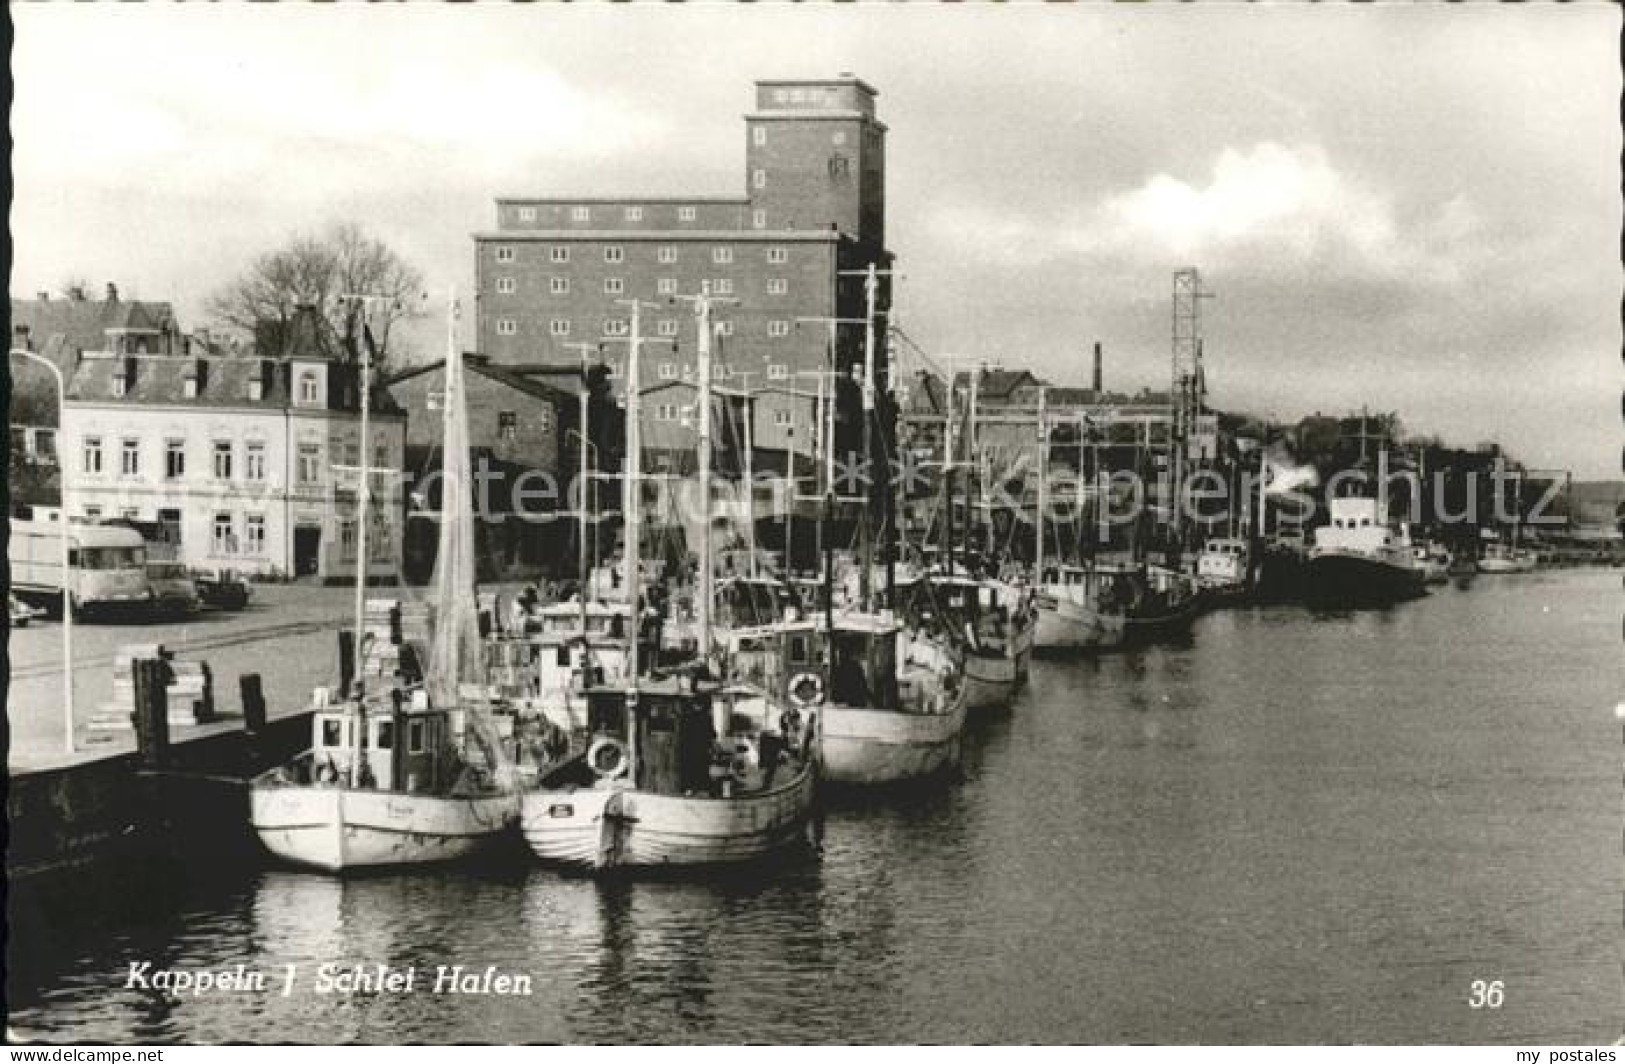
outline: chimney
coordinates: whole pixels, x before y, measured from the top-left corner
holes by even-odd
[[[118,302],[118,291],[115,283],[110,281],[106,284],[106,301],[110,303],[114,303]]]
[[[12,347],[31,351],[30,336],[30,326],[23,323],[14,323],[13,327],[12,342]]]
[[[1093,344],[1093,366],[1092,387],[1097,396],[1103,392],[1103,376],[1102,345],[1098,341]]]
[[[48,291],[42,290],[37,292],[37,300],[40,302],[49,302],[50,296]]]
[[[83,302],[85,299],[85,293],[83,287],[79,286],[74,286],[69,289],[68,294],[71,301],[78,302]]]

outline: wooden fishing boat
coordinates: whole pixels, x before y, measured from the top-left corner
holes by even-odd
[[[1041,574],[1035,599],[1036,619],[1033,644],[1035,653],[1107,649],[1120,646],[1126,637],[1127,617],[1114,593],[1115,578],[1087,566],[1058,564]]]
[[[588,696],[592,738],[587,751],[544,776],[538,789],[523,795],[520,820],[522,834],[533,852],[544,861],[595,871],[734,863],[758,858],[801,839],[811,817],[817,784],[817,715],[780,714],[760,689],[679,675],[593,689]]]
[[[316,692],[310,749],[254,780],[250,792],[250,818],[257,835],[273,855],[297,864],[334,872],[357,868],[439,861],[466,856],[509,831],[519,810],[512,772],[494,716],[487,713],[475,602],[472,513],[465,400],[453,305],[446,369],[446,404],[440,538],[436,563],[433,627],[423,686],[404,676],[370,694],[359,681],[332,706],[325,691]],[[364,636],[364,566],[357,565],[356,660],[366,663],[372,636]],[[358,557],[367,558],[365,533],[371,469],[359,468]],[[371,339],[365,330],[362,380],[363,438],[370,382]]]
[[[437,862],[468,856],[493,843],[510,828],[518,812],[518,796],[487,768],[464,759],[453,740],[451,715],[430,705],[425,690],[375,700],[356,698],[337,705],[318,704],[312,717],[312,747],[291,761],[256,777],[250,789],[251,817],[258,838],[274,856],[293,863],[334,873],[357,868]]]

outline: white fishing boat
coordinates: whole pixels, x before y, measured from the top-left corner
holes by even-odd
[[[1248,542],[1240,537],[1225,536],[1207,539],[1197,557],[1196,577],[1201,589],[1214,600],[1227,600],[1243,597],[1247,592],[1251,554]]]
[[[1115,593],[1115,579],[1088,566],[1064,564],[1050,567],[1041,574],[1035,601],[1036,615],[1033,646],[1038,653],[1069,650],[1096,650],[1120,646],[1126,638],[1127,617]]]
[[[1486,547],[1483,554],[1477,561],[1477,569],[1478,573],[1501,575],[1528,573],[1534,571],[1538,564],[1536,555],[1532,550],[1500,543],[1495,543]]]
[[[961,644],[966,706],[972,711],[1008,705],[1025,678],[1032,650],[1035,619],[1031,596],[1023,589],[996,581],[981,580],[960,572],[953,574],[928,574],[911,584],[897,589],[903,616],[925,631]]]
[[[756,859],[803,838],[815,798],[819,723],[815,716],[776,713],[773,701],[757,688],[678,675],[595,689],[588,694],[593,737],[587,751],[544,776],[539,788],[523,796],[520,828],[529,847],[542,860],[594,871],[721,864]]]
[[[463,857],[498,840],[514,824],[519,802],[501,738],[484,702],[483,663],[475,606],[472,511],[466,409],[453,309],[446,367],[446,404],[440,540],[436,562],[433,630],[423,686],[404,679],[370,693],[361,682],[330,704],[325,691],[316,692],[310,749],[253,780],[250,791],[250,817],[256,833],[273,856],[333,873],[358,868],[431,862]],[[368,483],[376,470],[358,469],[358,557],[366,558]],[[357,565],[356,658],[366,662],[370,637],[363,637],[363,566]],[[371,338],[364,330],[362,374],[363,439],[370,384]]]
[[[318,704],[313,711],[311,748],[288,763],[256,777],[251,786],[251,817],[256,833],[270,854],[292,863],[331,872],[370,867],[437,862],[468,856],[496,841],[514,823],[518,798],[490,769],[464,759],[453,738],[454,716],[431,706],[421,688],[404,697],[358,698],[334,705]]]
[[[797,840],[809,822],[816,794],[820,723],[818,713],[802,714],[757,685],[713,679],[710,610],[713,601],[710,520],[702,520],[696,630],[698,660],[669,676],[640,676],[640,640],[628,639],[626,680],[587,691],[588,743],[585,752],[542,776],[539,787],[523,795],[520,830],[538,858],[597,872],[739,862],[759,857]],[[624,493],[626,602],[640,603],[641,482],[639,465],[642,453],[639,410],[640,304],[633,302],[627,367]],[[699,476],[702,498],[710,499],[710,302],[706,293],[696,299],[699,343]]]
[[[1442,544],[1432,541],[1413,544],[1413,553],[1417,562],[1423,569],[1425,583],[1431,585],[1448,583],[1454,559],[1451,551]]]

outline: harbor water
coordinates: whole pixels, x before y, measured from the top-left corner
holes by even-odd
[[[1037,664],[1012,710],[975,723],[960,782],[926,792],[837,798],[828,811],[821,854],[798,852],[769,867],[673,880],[596,882],[535,867],[521,848],[505,862],[340,879],[272,867],[217,869],[177,895],[117,897],[41,926],[14,927],[8,991],[13,1036],[50,1041],[802,1042],[1599,1043],[1618,1037],[1621,1020],[1621,730],[1610,709],[1621,698],[1618,573],[1575,569],[1472,581],[1390,609],[1328,614],[1285,605],[1208,613],[1179,644]],[[125,985],[132,962],[162,969],[248,968],[268,973],[270,991],[180,995]],[[315,973],[322,963],[418,969],[414,993],[318,994]],[[439,964],[530,975],[530,995],[433,993],[425,986]],[[1500,1007],[1473,1007],[1474,982],[1501,984]],[[284,965],[301,973],[290,994],[280,992]]]

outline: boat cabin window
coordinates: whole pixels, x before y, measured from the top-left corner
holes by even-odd
[[[423,720],[414,720],[409,723],[408,732],[408,752],[413,754],[424,753],[426,746],[426,726]]]
[[[321,723],[321,743],[322,747],[335,748],[345,745],[343,741],[343,721],[337,717],[323,717]]]
[[[566,645],[560,645],[556,651],[556,665],[560,667],[568,667],[571,662],[570,648]]]
[[[390,750],[393,745],[393,734],[394,726],[391,720],[380,720],[375,722],[374,733],[374,745],[379,751]]]
[[[805,636],[797,635],[791,638],[789,646],[790,659],[792,663],[800,664],[809,661],[809,641]]]

